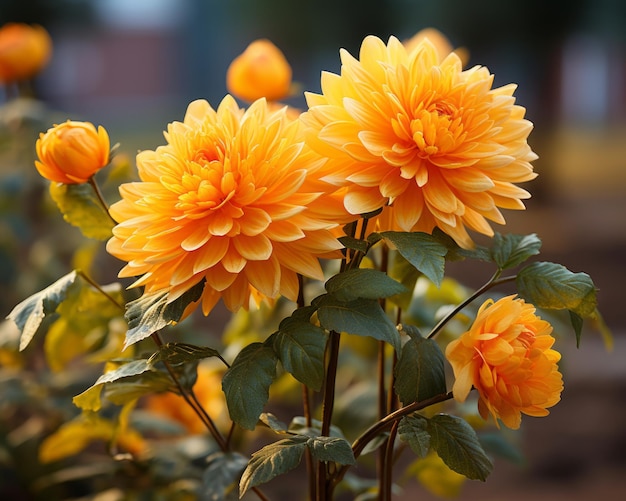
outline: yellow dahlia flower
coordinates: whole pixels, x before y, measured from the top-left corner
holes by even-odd
[[[351,214],[367,213],[391,204],[384,212],[390,229],[431,232],[437,226],[456,240],[459,245],[468,248],[474,245],[465,227],[487,235],[494,234],[487,220],[503,224],[504,220],[499,208],[524,209],[522,200],[531,195],[514,184],[535,178],[530,162],[537,158],[526,142],[533,125],[524,119],[525,109],[515,104],[513,85],[492,89],[493,78],[484,66],[463,70],[461,60],[454,52],[442,59],[428,38],[423,39],[411,51],[392,36],[387,45],[377,37],[368,35],[362,43],[359,61],[343,49],[341,74],[322,73],[321,94],[305,93],[309,109],[301,118],[307,128],[307,142],[322,155],[328,157],[326,181],[348,187],[344,204]]]
[[[227,71],[227,88],[229,93],[243,100],[250,102],[263,97],[270,101],[278,101],[288,96],[291,88],[292,70],[283,53],[271,41],[264,39],[260,39],[251,43],[244,52],[233,60]]]
[[[36,150],[39,160],[35,161],[35,165],[41,176],[51,181],[68,184],[78,184],[87,182],[94,174],[109,163],[110,155],[110,141],[107,131],[100,125],[97,130],[91,122],[68,121],[50,128],[45,134],[41,133],[36,143]]]
[[[512,295],[496,301],[488,300],[482,305],[471,329],[449,344],[446,349],[446,357],[452,366],[456,378],[453,387],[454,398],[461,402],[465,401],[472,387],[477,389],[479,396],[479,412],[484,419],[491,414],[496,422],[499,418],[508,428],[516,429],[520,427],[522,413],[532,416],[544,416],[548,414],[547,409],[559,402],[563,387],[562,376],[556,363],[560,360],[560,354],[551,348],[555,340],[551,335],[552,329],[551,324],[535,315],[535,307]]]
[[[324,276],[318,258],[334,253],[341,246],[331,232],[338,224],[333,221],[332,200],[327,205],[320,202],[320,182],[315,178],[321,159],[304,145],[299,122],[287,119],[285,109],[269,112],[266,100],[258,100],[246,110],[240,109],[234,99],[228,94],[215,111],[204,99],[190,103],[183,122],[171,123],[165,136],[168,144],[137,154],[137,164],[140,181],[120,186],[122,199],[111,207],[111,214],[119,222],[107,244],[108,252],[128,263],[120,272],[119,277],[141,276],[133,286],[146,286],[146,292],[168,291],[168,300],[173,301],[202,280],[206,280],[202,297],[203,313],[208,314],[220,297],[231,311],[248,306],[251,296],[273,298],[281,295],[295,301],[298,291],[298,274],[322,280]]]

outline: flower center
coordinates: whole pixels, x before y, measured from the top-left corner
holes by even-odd
[[[418,155],[422,158],[426,158],[432,155],[440,154],[444,154],[450,151],[455,147],[462,132],[461,119],[457,109],[451,104],[444,101],[439,102],[433,103],[426,109],[418,110],[414,118],[411,122],[411,130],[413,139],[419,151]]]

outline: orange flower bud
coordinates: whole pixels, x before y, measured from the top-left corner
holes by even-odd
[[[39,25],[29,25],[21,23],[9,23],[0,28],[0,82],[5,83],[23,80],[31,78],[40,71],[49,61],[52,51],[52,41],[47,31]]]
[[[496,301],[488,300],[482,305],[470,330],[449,344],[446,349],[446,357],[452,366],[456,378],[453,388],[455,400],[463,403],[473,385],[479,393],[479,412],[484,419],[491,414],[495,421],[501,420],[508,428],[515,429],[520,427],[522,413],[532,416],[544,416],[548,414],[548,408],[553,406],[559,401],[563,385],[562,376],[558,369],[559,353],[551,348],[555,340],[551,335],[552,326],[536,315],[534,306],[515,296],[508,296]]]
[[[110,152],[110,143],[107,131],[100,125],[97,130],[91,122],[68,121],[50,128],[45,134],[41,133],[36,143],[36,150],[40,161],[35,161],[36,168],[43,177],[52,181],[68,184],[77,184],[84,183],[99,170],[108,164]]]
[[[243,53],[233,60],[227,71],[227,90],[233,95],[241,99],[251,102],[263,97],[270,101],[277,101],[289,95],[291,86],[292,70],[282,52],[269,40],[262,39],[252,42]]]

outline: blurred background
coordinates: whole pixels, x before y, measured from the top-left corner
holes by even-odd
[[[557,341],[565,359],[566,387],[562,401],[545,420],[526,419],[525,465],[496,464],[496,471],[486,484],[469,482],[460,499],[588,499],[592,496],[613,500],[626,493],[626,428],[626,337],[622,298],[626,276],[626,2],[619,0],[532,0],[504,2],[500,0],[319,0],[315,1],[263,0],[1,0],[0,25],[9,22],[39,23],[51,33],[54,54],[48,66],[33,82],[33,94],[62,121],[69,118],[102,124],[131,158],[137,150],[153,148],[164,142],[162,132],[170,121],[182,119],[188,102],[202,97],[217,105],[226,92],[225,77],[227,66],[253,39],[268,38],[284,52],[302,89],[319,93],[320,71],[339,72],[339,47],[355,55],[365,34],[407,39],[425,26],[442,30],[455,47],[466,47],[470,56],[469,65],[485,65],[495,76],[495,85],[518,83],[517,98],[535,127],[529,141],[540,158],[534,165],[540,176],[527,187],[533,194],[524,213],[506,213],[507,227],[498,230],[516,233],[537,233],[543,241],[542,258],[590,274],[599,290],[599,308],[614,334],[614,348],[608,351],[592,324],[587,328],[579,351],[569,331]],[[37,270],[44,286],[68,271],[46,265],[47,277],[39,273],[46,259],[37,229],[20,227],[20,213],[38,214],[38,190],[23,187],[35,170],[11,162],[14,146],[2,142],[0,152],[1,225],[0,248],[0,304],[4,314],[39,286],[27,271]],[[34,139],[53,123],[24,129],[22,151],[34,158]],[[458,269],[458,278],[469,285],[478,285],[485,279],[480,270]],[[288,104],[304,107],[302,94],[294,97]],[[3,113],[4,126],[15,117]],[[422,500],[431,496],[416,488]],[[0,103],[9,99],[0,92]]]

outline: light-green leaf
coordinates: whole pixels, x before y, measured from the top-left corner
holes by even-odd
[[[301,436],[293,436],[268,445],[253,454],[246,468],[243,473],[240,483],[240,498],[251,488],[269,481],[277,476],[285,473],[297,467],[301,461],[304,452],[306,448],[309,437]]]
[[[338,300],[332,296],[328,295],[319,302],[318,317],[320,322],[323,327],[329,330],[370,337],[387,342],[393,346],[398,353],[400,350],[400,338],[395,326],[382,309],[378,301],[373,299],[359,299],[346,302]]]
[[[401,401],[405,405],[414,402],[423,401],[434,396],[446,393],[446,387],[444,361],[444,355],[435,340],[423,338],[415,327],[410,325],[402,325],[402,331],[407,333],[410,338],[403,346],[401,354],[395,368],[395,381],[394,388]]]
[[[50,183],[50,193],[66,221],[72,225],[78,227],[85,237],[101,240],[106,240],[111,237],[114,223],[100,203],[91,185],[87,183],[73,184]]]
[[[248,462],[247,458],[241,454],[236,452],[216,452],[207,457],[207,466],[203,473],[200,499],[215,501],[225,501],[227,494],[238,480]]]
[[[439,288],[444,277],[445,257],[448,251],[446,247],[431,235],[421,232],[399,232],[387,231],[381,233],[382,237],[394,246],[402,256],[427,277]]]
[[[311,451],[313,458],[319,461],[326,462],[334,462],[345,465],[353,465],[356,461],[351,447],[345,438],[322,436],[308,438],[307,445]]]
[[[531,256],[539,254],[542,243],[536,234],[524,235],[504,235],[496,233],[493,239],[493,244],[490,250],[492,258],[496,265],[502,270],[515,267],[525,261]]]
[[[129,328],[126,337],[124,348],[141,341],[155,332],[172,323],[180,320],[187,306],[200,298],[204,288],[204,281],[201,281],[186,292],[181,297],[169,303],[167,291],[144,294],[138,299],[128,303],[125,315]]]
[[[269,388],[276,377],[277,358],[272,348],[257,342],[249,345],[242,349],[224,375],[222,382],[222,387],[226,397],[227,405],[231,419],[245,429],[253,430],[258,422],[261,413],[269,398]]]
[[[310,388],[316,391],[320,390],[324,375],[324,353],[328,335],[323,329],[312,324],[308,321],[297,317],[288,317],[281,322],[278,330],[273,339],[273,347],[285,370],[291,374],[296,379]]]
[[[384,273],[373,269],[351,269],[333,276],[326,282],[325,287],[328,293],[337,299],[344,301],[349,301],[361,298],[366,299],[376,299],[389,297],[406,291],[404,286]]]
[[[424,458],[430,450],[430,435],[428,432],[428,420],[424,417],[417,414],[406,416],[400,421],[398,428],[398,433],[402,441],[406,442],[415,454],[420,458]]]
[[[536,262],[525,267],[518,273],[516,281],[518,292],[520,297],[540,308],[560,310],[566,309],[571,311],[583,318],[594,316],[597,307],[596,290],[592,280],[586,273],[573,273],[562,265],[549,262]]]
[[[76,279],[78,275],[76,271],[72,271],[46,288],[24,300],[14,307],[7,317],[16,324],[21,333],[19,348],[20,351],[24,350],[32,340],[37,330],[46,316],[55,312],[57,308],[66,297],[71,287],[76,283]]]
[[[483,449],[473,428],[464,419],[445,414],[438,414],[428,420],[428,432],[430,436],[430,444],[449,468],[471,479],[485,481],[493,467]]]

